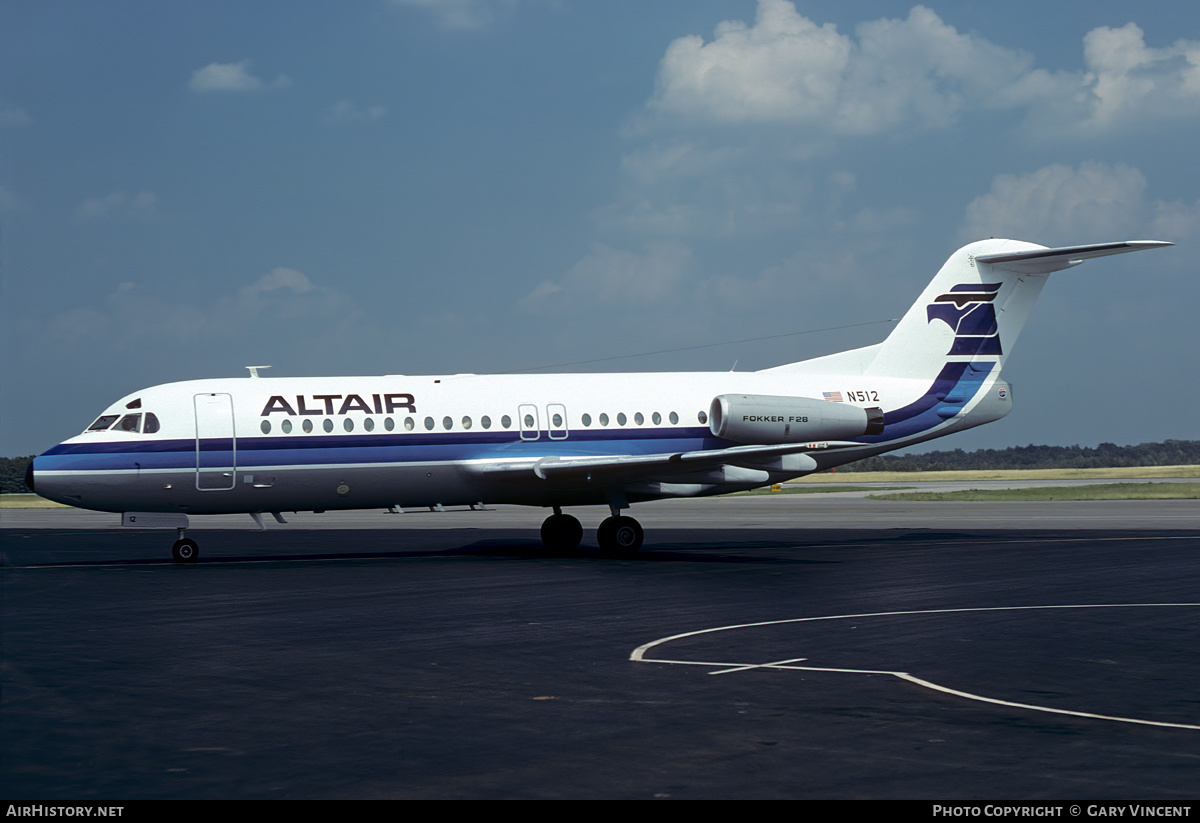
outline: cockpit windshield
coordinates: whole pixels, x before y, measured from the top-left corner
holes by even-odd
[[[107,430],[121,415],[103,415],[96,420],[92,425],[88,427],[87,431],[100,431]]]
[[[119,431],[134,432],[138,432],[140,428],[141,418],[141,414],[126,414],[118,423],[114,430]]]
[[[135,413],[122,416],[118,414],[104,415],[100,417],[88,427],[87,432],[94,432],[110,430],[137,433],[157,433],[160,428],[159,419],[152,413]],[[115,426],[112,425],[119,420]]]

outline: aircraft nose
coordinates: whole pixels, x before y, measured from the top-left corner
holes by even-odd
[[[25,483],[30,491],[36,493],[35,486],[34,464],[35,458],[30,460],[27,466],[25,474]]]

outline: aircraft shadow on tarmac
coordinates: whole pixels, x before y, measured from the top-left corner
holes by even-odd
[[[658,529],[657,539],[632,556],[613,555],[587,543],[570,550],[548,549],[526,529],[490,529],[483,538],[477,528],[397,531],[385,529],[317,529],[298,531],[197,531],[203,550],[194,564],[177,564],[171,558],[165,532],[46,530],[27,533],[9,532],[4,551],[0,553],[0,567],[27,568],[127,566],[204,566],[213,564],[380,561],[446,557],[471,557],[505,559],[594,561],[629,563],[682,563],[796,565],[820,565],[840,562],[829,557],[828,552],[860,549],[939,550],[986,544],[1104,540],[1123,539],[1124,533],[1111,530],[1044,533],[1034,531],[898,529],[889,530],[716,528],[710,529]],[[36,535],[36,542],[14,539]],[[1129,536],[1147,536],[1147,532],[1131,532]]]

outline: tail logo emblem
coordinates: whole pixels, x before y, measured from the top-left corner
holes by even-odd
[[[955,339],[947,355],[974,355],[978,354],[999,355],[1002,351],[994,305],[1001,283],[988,284],[962,284],[954,286],[949,292],[939,295],[927,308],[928,323],[938,319],[946,323],[955,333]]]

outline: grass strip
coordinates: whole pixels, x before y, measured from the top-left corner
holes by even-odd
[[[914,502],[937,501],[953,502],[992,501],[1032,502],[1049,501],[1134,500],[1200,499],[1200,483],[1180,482],[1151,483],[1120,483],[1077,486],[1035,487],[1011,489],[966,490],[941,492],[916,492],[869,495],[870,499]]]

